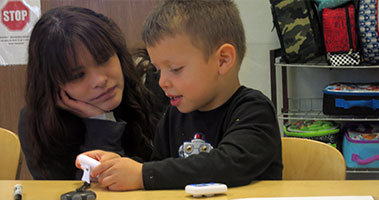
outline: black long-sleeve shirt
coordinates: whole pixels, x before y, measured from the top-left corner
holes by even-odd
[[[126,127],[126,122],[121,121],[117,122],[108,120],[94,119],[86,118],[82,119],[85,126],[84,141],[78,148],[70,149],[62,149],[62,151],[66,151],[65,156],[53,155],[49,152],[41,152],[42,155],[52,161],[43,166],[33,156],[33,145],[30,141],[30,131],[26,128],[25,115],[25,110],[22,110],[20,116],[18,134],[22,149],[25,156],[26,162],[29,170],[34,179],[40,180],[47,179],[42,172],[43,170],[47,171],[50,176],[48,179],[59,180],[65,180],[80,179],[82,174],[82,170],[75,168],[75,159],[78,154],[91,150],[100,149],[117,153],[123,156],[130,154],[131,153],[126,151],[122,144],[122,137],[127,134]]]
[[[217,182],[226,184],[230,187],[249,184],[252,180],[259,180],[282,179],[282,166],[280,133],[274,107],[268,98],[258,91],[241,86],[225,104],[213,110],[205,112],[196,111],[185,114],[181,113],[174,107],[170,107],[165,116],[161,120],[154,141],[154,148],[151,162],[143,163],[143,180],[145,189],[162,189],[183,188],[188,184],[211,182]],[[178,151],[183,142],[192,140],[195,134],[200,132],[205,136],[205,140],[214,147],[209,153],[202,153],[184,158],[179,157]]]

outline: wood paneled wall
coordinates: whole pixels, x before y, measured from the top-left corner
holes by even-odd
[[[0,127],[10,130],[15,133],[17,133],[17,128],[20,109],[24,106],[24,98],[26,79],[26,65],[18,65],[16,66],[0,66]],[[25,160],[23,154],[21,156],[17,178],[18,179],[31,179],[31,177],[25,163]]]
[[[41,8],[43,13],[50,9],[55,7],[69,5],[89,8],[93,10],[101,13],[113,19],[120,27],[125,35],[128,47],[131,49],[143,46],[140,33],[143,22],[150,10],[163,0],[41,0]],[[0,127],[5,128],[17,133],[17,128],[20,109],[25,105],[24,97],[26,80],[26,65],[21,65],[19,66],[0,66]],[[18,175],[18,179],[32,179],[32,178],[26,166],[23,155],[20,164],[20,169]]]

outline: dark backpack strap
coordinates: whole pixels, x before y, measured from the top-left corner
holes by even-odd
[[[326,50],[325,49],[325,45],[323,33],[322,22],[322,17],[319,12],[316,5],[313,1],[307,1],[308,0],[305,1],[309,16],[309,18],[311,21],[311,26],[313,31],[314,37],[319,39],[321,41],[317,42],[320,55],[321,54],[325,54]],[[313,16],[312,14],[313,12]],[[312,22],[313,20],[313,24]]]
[[[351,25],[349,11],[349,6],[345,6],[346,20],[347,29],[349,41],[350,49],[352,49],[353,51],[354,48],[352,34],[351,29]]]

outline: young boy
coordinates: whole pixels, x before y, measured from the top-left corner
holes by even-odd
[[[159,84],[170,99],[171,105],[165,115],[161,120],[154,139],[154,149],[151,162],[139,163],[128,158],[120,158],[117,154],[101,151],[93,151],[84,153],[99,160],[102,164],[93,170],[91,175],[95,177],[99,175],[98,180],[101,185],[112,190],[156,189],[166,189],[183,188],[188,184],[215,182],[223,183],[230,187],[245,185],[254,180],[282,179],[281,140],[274,107],[268,98],[258,91],[240,85],[238,74],[246,49],[244,31],[238,10],[233,2],[229,0],[167,0],[153,11],[145,21],[143,33],[143,38],[152,62],[160,73]]]

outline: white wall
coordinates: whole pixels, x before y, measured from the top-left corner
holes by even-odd
[[[241,84],[261,91],[270,98],[271,98],[269,51],[271,49],[280,48],[278,37],[275,29],[272,31],[273,26],[269,0],[235,0],[235,2],[239,8],[242,20],[244,25],[247,43],[247,51],[240,72],[240,76]]]

